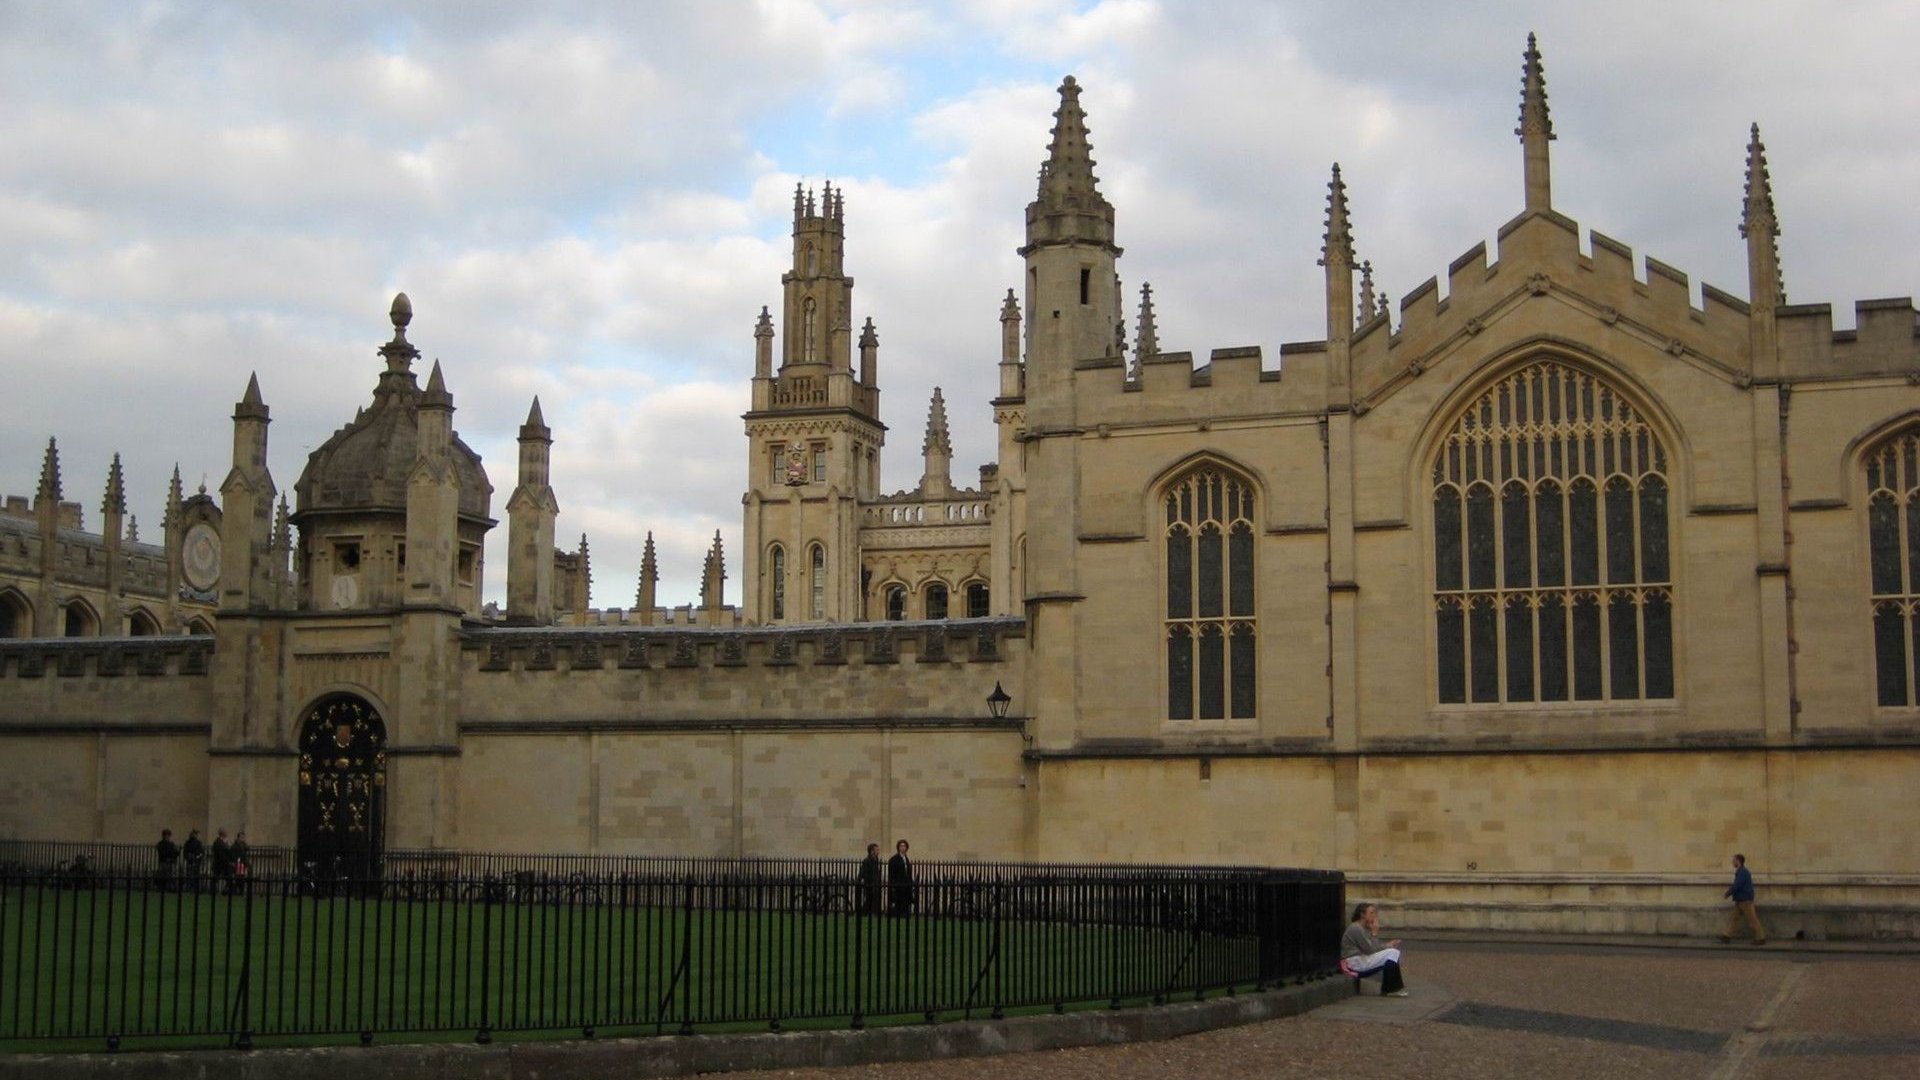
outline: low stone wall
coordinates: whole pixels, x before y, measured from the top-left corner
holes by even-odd
[[[1597,875],[1388,875],[1348,872],[1348,902],[1373,901],[1384,906],[1383,919],[1396,930],[1428,930],[1711,937],[1723,932],[1731,905],[1722,897],[1731,877],[1671,874]],[[1920,879],[1910,875],[1786,876],[1759,878],[1757,906],[1769,936],[1782,939],[1920,941]]]
[[[500,1043],[488,1045],[454,1044],[233,1051],[219,1050],[0,1056],[0,1080],[115,1080],[154,1076],[191,1076],[204,1080],[332,1080],[349,1072],[363,1080],[423,1080],[454,1076],[476,1080],[553,1080],[572,1077],[668,1077],[741,1070],[825,1067],[969,1057],[1165,1039],[1298,1014],[1352,996],[1348,979],[1327,978],[1269,991],[1145,1008],[866,1029],[757,1034]]]

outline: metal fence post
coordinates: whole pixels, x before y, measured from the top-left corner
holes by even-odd
[[[479,1044],[489,1044],[492,1040],[489,1009],[491,960],[491,898],[483,893],[480,899],[483,917],[480,947],[481,960],[480,1021],[475,1040]]]

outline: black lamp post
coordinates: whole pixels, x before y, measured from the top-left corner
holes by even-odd
[[[1005,719],[1012,699],[1004,690],[997,680],[993,691],[986,699],[991,716],[997,720]]]

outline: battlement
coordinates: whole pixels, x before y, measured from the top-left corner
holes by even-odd
[[[1123,423],[1226,417],[1251,413],[1265,414],[1313,409],[1323,404],[1325,385],[1324,344],[1283,346],[1281,367],[1266,369],[1261,346],[1224,347],[1211,350],[1205,363],[1196,366],[1191,351],[1162,352],[1143,358],[1132,377],[1118,358],[1077,364],[1080,417],[1083,424]]]
[[[638,608],[589,608],[583,611],[559,613],[562,627],[671,627],[730,628],[744,625],[744,615],[738,607],[730,605],[715,610],[688,604],[675,607],[657,607],[648,611]]]
[[[1857,301],[1854,305],[1854,329],[1834,330],[1831,304],[1782,305],[1776,311],[1783,378],[1810,377],[1843,373],[1849,375],[1910,373],[1920,365],[1920,324],[1911,296]]]
[[[587,672],[614,670],[743,668],[800,665],[875,665],[908,661],[928,663],[999,663],[1005,658],[1005,641],[1026,636],[1026,620],[1016,617],[769,627],[524,628],[468,628],[462,632],[462,650],[473,654],[479,672],[540,671]]]
[[[214,638],[201,635],[36,639],[0,639],[0,679],[34,679],[51,676],[61,678],[137,676],[205,676],[214,648]]]
[[[58,579],[69,584],[105,588],[108,567],[105,539],[99,535],[64,526],[55,533],[55,568]],[[43,538],[30,515],[24,519],[10,513],[0,516],[0,573],[21,577],[33,577],[40,574]],[[120,546],[122,565],[122,586],[129,595],[153,599],[165,597],[167,576],[164,547],[124,540]]]
[[[57,519],[58,527],[63,529],[78,530],[83,529],[82,504],[74,501],[62,501],[57,504]],[[36,519],[32,504],[28,497],[9,495],[4,498],[4,509],[0,511],[3,516],[31,521]]]
[[[1637,270],[1630,246],[1596,231],[1588,231],[1589,252],[1579,249],[1580,226],[1571,219],[1551,210],[1525,213],[1504,225],[1497,236],[1497,260],[1489,262],[1487,244],[1478,242],[1448,265],[1444,296],[1438,276],[1427,279],[1400,300],[1398,327],[1377,316],[1359,325],[1353,339],[1356,387],[1363,395],[1421,366],[1461,337],[1477,335],[1512,301],[1556,293],[1572,307],[1587,309],[1609,325],[1623,326],[1678,356],[1690,351],[1722,365],[1749,369],[1748,302],[1703,282],[1698,306],[1694,305],[1692,283],[1686,273],[1653,257],[1644,257]]]

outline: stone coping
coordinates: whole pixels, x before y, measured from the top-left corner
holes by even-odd
[[[191,1076],[203,1080],[334,1080],[346,1074],[361,1080],[424,1080],[455,1076],[480,1080],[560,1080],[613,1077],[670,1077],[739,1070],[826,1067],[970,1057],[1166,1039],[1293,1015],[1347,999],[1353,993],[1347,978],[1324,978],[1268,991],[1157,1006],[935,1024],[912,1024],[864,1029],[546,1041],[319,1047],[315,1048],[0,1055],[0,1080],[105,1080],[157,1076]]]

